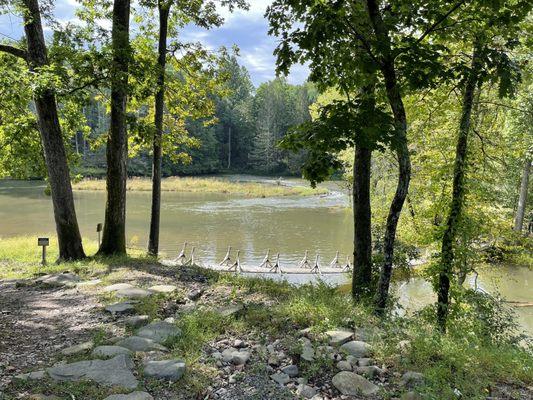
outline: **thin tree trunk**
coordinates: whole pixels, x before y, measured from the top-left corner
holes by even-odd
[[[371,150],[356,145],[354,153],[353,192],[354,243],[354,266],[352,288],[352,296],[356,299],[360,299],[367,296],[371,290],[372,270],[372,248],[371,225],[370,185],[371,169]]]
[[[478,84],[478,75],[481,67],[479,56],[479,46],[476,42],[474,46],[471,68],[464,87],[462,111],[455,156],[451,204],[442,241],[441,257],[438,290],[437,319],[441,331],[445,332],[449,306],[449,293],[451,277],[455,258],[454,249],[458,225],[460,221],[464,200],[464,181],[466,166],[466,161],[468,146],[468,140],[471,123],[471,118],[475,91]]]
[[[228,161],[227,159],[228,165],[227,163],[228,167],[227,166],[228,170],[231,166],[231,140],[232,138],[231,133],[232,133],[231,129],[231,125],[230,124],[228,131]]]
[[[165,83],[165,76],[167,45],[168,22],[170,10],[170,4],[164,4],[159,1],[158,5],[160,25],[158,51],[158,89],[155,98],[155,114],[154,118],[155,128],[153,140],[152,186],[152,197],[151,216],[149,240],[148,250],[150,254],[157,256],[159,246],[161,187],[162,144],[164,105]]]
[[[127,157],[127,130],[126,111],[128,86],[128,69],[130,53],[129,34],[130,0],[114,0],[113,11],[112,43],[113,57],[111,72],[111,124],[108,136],[106,152],[107,166],[107,197],[105,215],[105,221],[102,240],[99,253],[107,255],[126,253],[125,223],[126,203]]]
[[[37,92],[34,98],[48,175],[51,190],[55,222],[59,245],[59,259],[64,260],[77,260],[85,258],[82,242],[76,215],[66,151],[64,145],[59,122],[55,96],[52,90],[44,89]],[[37,0],[24,0],[24,4],[28,11],[24,13],[24,27],[27,43],[27,60],[30,70],[34,71],[48,65],[47,51],[42,28],[40,11]]]
[[[531,166],[531,160],[528,156],[528,154],[525,155],[523,170],[522,174],[521,181],[519,198],[517,208],[515,219],[514,228],[515,231],[521,232],[523,228],[523,224],[525,213],[527,201],[529,182],[529,177]]]
[[[393,264],[394,250],[394,245],[399,218],[407,195],[410,181],[411,169],[410,157],[407,142],[407,118],[396,75],[394,57],[391,50],[391,43],[388,31],[380,13],[379,5],[376,0],[367,0],[368,13],[376,36],[382,45],[382,56],[381,71],[385,81],[386,92],[394,117],[396,131],[395,138],[395,148],[399,165],[399,173],[396,191],[390,206],[387,220],[383,247],[384,259],[374,301],[377,313],[383,313],[387,303]]]

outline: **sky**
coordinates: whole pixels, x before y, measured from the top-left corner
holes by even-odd
[[[220,9],[220,13],[225,19],[224,25],[218,28],[207,30],[192,26],[187,26],[180,35],[184,41],[200,42],[210,49],[216,49],[223,45],[229,48],[236,44],[239,49],[239,62],[248,69],[253,82],[256,86],[275,77],[275,59],[273,52],[276,46],[277,39],[268,35],[268,22],[264,16],[264,12],[272,0],[248,0],[250,7],[249,11],[235,10],[232,14],[226,9]],[[12,14],[0,15],[0,33],[1,39],[21,37],[23,30],[20,19]],[[76,0],[55,0],[54,17],[60,21],[68,21],[74,19],[74,11],[77,5]],[[290,83],[298,84],[303,82],[307,78],[308,70],[305,66],[297,65],[292,69],[288,79]]]

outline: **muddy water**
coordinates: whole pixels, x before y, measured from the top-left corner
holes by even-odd
[[[163,192],[160,244],[163,253],[170,257],[174,256],[185,241],[196,247],[198,258],[205,263],[221,261],[229,245],[241,251],[241,261],[246,265],[258,265],[269,248],[273,254],[280,252],[282,265],[295,265],[307,249],[312,259],[318,251],[323,263],[328,263],[338,250],[342,261],[351,252],[353,231],[351,210],[348,206],[348,198],[335,184],[330,183],[331,193],[323,196],[268,198],[245,198],[222,194],[181,193]],[[51,201],[44,193],[44,184],[40,182],[0,181],[0,237],[23,235],[38,235],[53,234],[54,228]],[[532,287],[533,271],[508,266],[483,270],[478,281],[480,286],[492,292],[498,291],[506,298],[517,301],[533,301]],[[146,247],[150,210],[150,192],[129,192],[127,199],[127,239],[130,247]],[[99,222],[104,222],[105,192],[77,191],[75,195],[76,208],[83,237],[96,238],[95,226]],[[430,285],[422,280],[413,280],[398,286],[397,291],[400,301],[411,309],[415,309],[434,300]],[[523,326],[533,335],[533,307],[517,308]],[[241,180],[259,180],[255,177],[231,176],[224,179]],[[298,180],[284,179],[281,184],[291,185],[304,183]],[[308,278],[302,275],[289,277],[290,281],[299,282]],[[324,278],[333,283],[347,279],[342,276]],[[265,183],[276,184],[272,179],[264,178]]]

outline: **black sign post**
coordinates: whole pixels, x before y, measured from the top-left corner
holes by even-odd
[[[41,246],[42,248],[42,265],[46,265],[46,247],[49,246],[49,238],[40,237],[42,238],[38,238],[38,246]]]
[[[101,235],[102,227],[102,223],[98,223],[96,229],[98,236],[98,245],[100,248],[101,240]]]

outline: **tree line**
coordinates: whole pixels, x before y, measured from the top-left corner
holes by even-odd
[[[198,168],[202,172],[250,168],[269,173],[302,173],[314,185],[343,170],[349,177],[354,209],[353,298],[358,301],[369,301],[379,315],[387,309],[393,266],[397,264],[398,234],[417,238],[418,242],[440,243],[429,272],[438,296],[436,315],[440,328],[445,332],[454,294],[460,289],[470,268],[469,253],[474,241],[494,233],[486,228],[486,216],[500,220],[495,207],[498,198],[513,203],[515,195],[497,196],[505,191],[519,193],[514,229],[521,230],[527,205],[528,179],[531,162],[531,81],[528,44],[520,41],[531,26],[531,2],[524,0],[460,0],[450,1],[420,0],[315,2],[310,0],[275,0],[266,12],[271,34],[281,39],[275,51],[278,73],[285,76],[296,62],[310,65],[309,83],[293,87],[280,77],[254,89],[246,72],[227,48],[215,52],[179,40],[180,29],[191,23],[207,29],[224,23],[212,2],[145,1],[133,10],[128,0],[83,4],[77,14],[84,23],[57,29],[48,44],[45,40],[38,0],[22,0],[25,36],[20,42],[1,43],[3,73],[0,82],[16,89],[2,97],[2,136],[8,145],[4,166],[27,174],[39,161],[41,149],[52,195],[61,259],[74,260],[85,258],[77,223],[72,194],[70,166],[80,154],[98,163],[98,151],[79,151],[89,139],[104,144],[107,190],[104,230],[99,255],[125,254],[126,182],[129,164],[150,165],[153,187],[148,251],[158,255],[161,176]],[[139,34],[130,35],[130,14],[139,22]],[[248,7],[243,0],[224,1],[230,9]],[[516,191],[516,160],[520,160],[521,189]],[[39,128],[41,142],[36,145],[27,134]],[[378,227],[383,231],[376,249],[374,233]],[[100,22],[111,20],[110,33]]]

